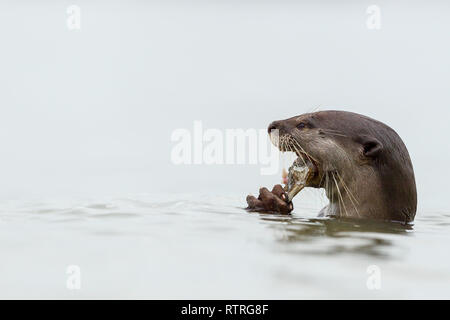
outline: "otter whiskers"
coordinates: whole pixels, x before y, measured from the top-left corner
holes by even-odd
[[[336,210],[338,210],[340,216],[350,216],[347,206],[349,200],[359,218],[360,214],[358,207],[359,201],[351,190],[338,170],[328,170],[321,173],[320,180],[318,185],[324,187],[326,195],[330,204],[337,204]],[[287,151],[296,153],[303,163],[304,166],[307,166],[307,160],[311,162],[320,163],[310,153],[306,152],[302,146],[295,138],[290,135],[282,135],[279,140],[279,149],[284,152]],[[324,132],[333,135],[346,136],[334,130],[327,130]],[[343,151],[338,153],[342,159],[346,159],[348,162],[347,155]],[[338,144],[334,143],[335,150]],[[336,196],[338,202],[334,202]],[[341,150],[340,146],[337,150]]]
[[[358,208],[355,203],[355,201],[358,205],[360,203],[350,190],[343,179],[339,173],[339,172],[336,171],[336,173],[340,181],[346,192],[349,196],[349,198],[352,204],[355,209],[358,216],[359,218],[360,216],[360,214]]]

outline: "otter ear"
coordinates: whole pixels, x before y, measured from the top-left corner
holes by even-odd
[[[356,140],[362,145],[363,149],[363,155],[370,158],[374,158],[378,156],[381,152],[383,148],[383,146],[380,141],[373,137],[365,136],[361,136]]]
[[[383,148],[383,145],[376,138],[370,137],[363,137],[362,142],[363,150],[363,154],[367,157],[374,158],[378,156],[381,152]]]

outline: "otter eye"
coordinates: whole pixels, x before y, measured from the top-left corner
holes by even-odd
[[[302,129],[305,127],[305,123],[301,122],[297,125],[297,128],[301,130]]]

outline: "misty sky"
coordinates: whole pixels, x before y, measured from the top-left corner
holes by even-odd
[[[0,198],[86,194],[123,194],[147,192],[197,192],[216,194],[229,192],[256,193],[261,185],[271,186],[280,181],[280,176],[261,176],[259,165],[204,165],[176,166],[170,162],[172,132],[178,128],[192,129],[195,120],[201,120],[206,129],[248,128],[263,129],[273,120],[285,118],[313,110],[340,109],[364,114],[386,123],[397,131],[408,147],[415,169],[419,195],[419,208],[446,209],[449,150],[450,81],[449,4],[444,2],[377,1],[382,17],[381,30],[369,30],[366,25],[368,1],[348,1],[339,6],[326,1],[320,6],[311,1],[298,4],[288,1],[207,2],[93,1],[16,1],[1,1],[0,6],[0,38],[2,42],[0,58]],[[69,30],[66,24],[68,6],[73,4],[81,7],[81,30]]]

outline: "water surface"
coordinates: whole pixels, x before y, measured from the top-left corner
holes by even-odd
[[[242,194],[213,197],[202,195],[156,195],[142,194],[114,198],[41,200],[4,202],[0,208],[0,249],[2,256],[0,267],[0,298],[237,298],[247,299],[362,298],[450,298],[450,256],[448,248],[450,241],[450,213],[418,212],[414,225],[390,223],[314,218],[317,212],[297,206],[292,217],[245,212]],[[81,268],[81,290],[69,290],[66,286],[67,276],[66,269],[71,264]],[[380,269],[381,289],[371,291],[367,286],[369,265]]]

